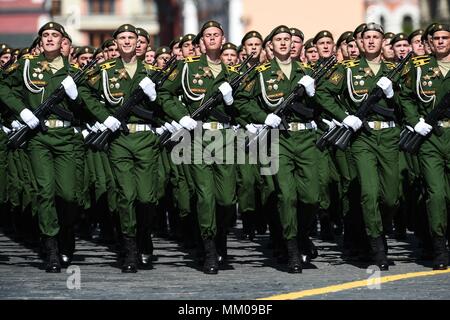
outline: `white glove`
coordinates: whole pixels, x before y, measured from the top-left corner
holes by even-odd
[[[302,77],[302,79],[297,83],[304,86],[307,94],[309,97],[313,97],[315,94],[315,82],[313,78],[307,75],[306,75]]]
[[[377,86],[381,88],[388,99],[390,99],[394,96],[393,85],[391,79],[390,81],[387,77],[383,77],[377,82]]]
[[[95,130],[96,128],[95,132],[99,132],[98,131],[102,132],[108,129],[103,123],[96,122],[96,124],[94,126]]]
[[[81,133],[82,133],[83,139],[87,139],[85,138],[89,135],[89,131],[87,129],[83,129]]]
[[[251,133],[252,134],[256,135],[258,133],[259,129],[259,128],[254,125],[254,124],[247,124],[246,127],[247,131]]]
[[[197,123],[195,120],[188,116],[184,116],[184,117],[180,119],[179,124],[186,129],[190,131],[196,128],[197,127]]]
[[[170,131],[168,132],[173,133],[177,131],[177,130],[174,126],[167,122],[163,125],[163,127],[164,129]]]
[[[362,121],[357,117],[352,115],[348,115],[343,121],[344,122],[342,123],[348,127],[352,128],[355,132],[359,130],[362,126]]]
[[[336,126],[335,122],[333,121],[329,121],[325,119],[322,119],[322,123],[323,121],[327,126],[328,124],[329,130],[330,130],[334,129]]]
[[[219,90],[220,90],[223,96],[223,99],[226,105],[228,106],[232,105],[234,101],[232,93],[234,93],[233,92],[232,88],[228,82],[224,82],[219,86]]]
[[[176,130],[177,131],[183,128],[179,123],[174,120],[171,122],[171,124]]]
[[[21,111],[20,116],[23,121],[32,129],[35,129],[39,124],[39,119],[27,108],[25,108],[25,109]]]
[[[161,127],[156,128],[156,130],[155,130],[158,135],[161,136],[167,129],[163,126]]]
[[[156,89],[155,88],[155,84],[152,80],[147,77],[145,77],[140,81],[139,85],[147,96],[148,96],[151,102],[155,101],[157,97]]]
[[[424,119],[422,118],[420,118],[420,120],[416,125],[414,128],[414,131],[423,136],[426,136],[432,131],[433,127],[426,123]]]
[[[121,126],[121,122],[114,117],[113,116],[109,116],[104,122],[103,124],[110,130],[113,132],[117,131],[120,127]]]
[[[25,126],[20,122],[16,120],[14,120],[11,124],[12,129],[16,131],[17,131],[23,127]]]
[[[281,118],[276,115],[272,113],[268,115],[265,121],[265,125],[269,126],[273,128],[277,128],[281,123]]]
[[[68,97],[72,100],[74,100],[77,98],[78,94],[77,87],[72,77],[71,76],[67,76],[62,82],[61,84],[62,84]]]
[[[2,129],[7,136],[11,131],[12,130],[4,126],[2,126]]]

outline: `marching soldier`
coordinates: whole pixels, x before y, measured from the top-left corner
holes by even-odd
[[[224,64],[228,66],[233,66],[237,65],[238,61],[238,51],[237,46],[231,43],[226,43],[222,46],[221,53],[221,59]]]
[[[310,39],[306,41],[304,46],[305,50],[305,56],[307,60],[307,62],[311,65],[315,64],[319,59],[320,57],[315,46],[313,42],[313,39]]]
[[[136,49],[136,54],[138,58],[139,59],[144,61],[145,57],[150,40],[150,37],[148,33],[145,29],[141,28],[136,28],[136,32],[138,33],[138,41]]]
[[[304,39],[304,35],[302,31],[296,28],[290,28],[290,32],[292,36],[292,40],[291,57],[294,61],[301,61],[301,57],[304,45],[303,46]]]
[[[450,90],[450,26],[446,24],[437,24],[430,32],[432,39],[432,46],[435,51],[434,56],[418,56],[413,59],[410,71],[406,74],[405,87],[401,94],[401,101],[406,121],[413,128],[415,132],[427,138],[420,149],[419,159],[428,197],[426,205],[430,226],[430,232],[432,237],[434,253],[433,270],[445,270],[448,266],[448,251],[446,245],[446,241],[449,189],[450,182],[448,173],[449,167],[448,157],[450,153],[448,141],[450,141],[450,113],[444,114],[438,125],[441,134],[432,131],[433,127],[426,123],[424,119]]]
[[[228,82],[232,73],[220,60],[221,47],[225,42],[224,32],[221,25],[214,21],[208,21],[203,25],[196,42],[205,44],[206,54],[200,56],[188,58],[180,64],[161,89],[159,96],[164,111],[184,128],[190,131],[195,129],[199,123],[188,115],[199,107],[201,102],[220,90],[224,101],[214,108],[220,112],[226,114],[231,112],[230,108],[233,103],[232,89]],[[207,274],[218,274],[218,252],[222,260],[226,258],[227,221],[231,216],[234,209],[236,181],[235,166],[230,164],[206,164],[203,160],[201,164],[191,163],[189,168],[195,187],[198,221],[205,250],[205,260],[202,271]],[[225,129],[231,128],[230,124],[222,121],[208,114],[203,125],[204,130],[219,130],[225,139]],[[200,147],[203,151],[202,141],[195,138],[192,142],[192,146]],[[182,95],[182,102],[174,98]],[[224,149],[230,141],[224,141]]]
[[[372,129],[369,134],[364,131],[361,132],[351,146],[351,154],[354,160],[361,187],[361,200],[365,225],[367,234],[370,238],[370,243],[376,264],[383,270],[388,270],[388,263],[385,250],[387,250],[383,227],[383,220],[389,221],[390,215],[395,210],[398,203],[399,176],[398,169],[398,147],[399,131],[395,116],[395,103],[392,82],[384,76],[394,66],[381,62],[381,50],[384,31],[380,25],[369,23],[362,33],[365,56],[358,61],[353,61],[338,68],[325,84],[320,88],[317,96],[320,104],[336,119],[355,132],[359,131],[362,126],[362,120],[352,115],[367,97],[370,91],[377,86],[383,89],[385,96],[379,103],[383,109],[390,110],[391,117],[376,113],[368,117],[368,126]],[[345,98],[350,116],[337,106],[335,99],[339,95]],[[382,207],[379,199],[384,199],[384,207]]]
[[[279,164],[279,171],[274,175],[275,183],[278,193],[278,208],[283,229],[283,237],[287,243],[288,257],[288,272],[293,273],[302,273],[302,264],[297,239],[299,225],[307,230],[308,226],[300,223],[297,214],[297,204],[301,201],[303,205],[300,215],[301,220],[309,221],[317,208],[319,187],[316,179],[317,175],[317,150],[314,144],[315,140],[314,124],[301,116],[292,114],[288,118],[288,128],[284,128],[280,137]],[[257,75],[236,98],[236,107],[241,117],[249,123],[256,124],[264,124],[272,128],[276,129],[280,126],[282,119],[273,113],[273,110],[283,102],[283,97],[287,96],[298,83],[304,85],[308,96],[313,96],[315,91],[313,78],[305,75],[305,69],[299,62],[291,61],[291,36],[290,29],[285,26],[277,26],[268,37],[270,49],[274,52],[275,59],[259,67]]]
[[[120,58],[110,59],[99,66],[98,73],[91,75],[89,82],[89,87],[82,87],[82,97],[87,107],[103,125],[99,130],[109,130],[116,133],[115,139],[111,141],[108,152],[113,173],[117,182],[117,210],[119,214],[124,243],[125,255],[122,266],[122,272],[129,273],[137,272],[137,257],[139,253],[139,264],[146,268],[151,268],[151,218],[155,211],[157,189],[158,139],[154,131],[154,126],[146,120],[134,115],[130,116],[127,125],[130,134],[126,135],[120,131],[121,122],[112,115],[130,96],[133,91],[140,87],[148,98],[141,102],[143,108],[148,108],[149,103],[156,100],[155,84],[147,76],[147,69],[143,62],[136,57],[136,47],[138,39],[138,35],[134,26],[126,24],[119,27],[113,34],[120,54]],[[100,103],[97,97],[101,95],[105,97],[105,107]]]
[[[424,31],[422,28],[411,33],[408,38],[409,43],[410,43],[415,56],[422,56],[426,54],[424,43],[423,44],[422,38]]]
[[[76,215],[76,179],[75,146],[78,142],[71,123],[63,119],[59,119],[54,115],[50,115],[45,124],[48,128],[47,132],[38,132],[29,142],[27,148],[31,161],[37,185],[37,208],[41,233],[44,237],[47,254],[47,259],[45,268],[46,272],[60,272],[61,266],[58,253],[58,236],[63,239],[64,247],[60,252],[68,257],[73,255],[75,243],[73,231]],[[39,121],[32,111],[57,88],[62,84],[67,95],[63,106],[77,105],[79,98],[77,87],[69,73],[73,71],[67,59],[61,55],[61,45],[65,31],[62,26],[54,22],[50,22],[41,27],[39,34],[42,40],[43,54],[36,56],[26,55],[15,66],[17,70],[7,78],[5,82],[13,93],[4,96],[4,102],[19,115],[23,122],[32,129],[36,129],[39,125]]]

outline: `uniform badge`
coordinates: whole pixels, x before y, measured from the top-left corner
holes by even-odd
[[[123,79],[127,79],[128,78],[127,73],[125,68],[121,69],[116,71],[119,73],[119,80]]]
[[[47,61],[42,61],[38,63],[40,64],[42,68],[42,72],[45,71],[50,71],[50,69],[49,62]]]
[[[201,67],[201,68],[203,71],[204,72],[203,77],[206,77],[211,78],[212,76],[212,72],[210,68],[208,67]]]
[[[278,70],[276,73],[278,77],[277,76],[277,80],[278,82],[285,79],[285,76],[283,72],[284,71]]]

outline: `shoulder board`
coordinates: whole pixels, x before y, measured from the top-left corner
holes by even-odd
[[[100,65],[101,70],[107,70],[115,66],[116,65],[116,61],[114,60],[110,60],[105,62]]]
[[[188,57],[183,60],[187,63],[197,62],[199,61],[201,56],[191,56],[193,57]]]
[[[428,55],[423,55],[425,56],[421,56],[413,57],[411,61],[413,61],[412,62],[416,68],[422,66],[426,65],[431,61],[431,57]]]
[[[19,63],[16,62],[11,65],[5,70],[3,71],[7,74],[9,74],[19,67]]]
[[[345,60],[341,62],[342,65],[347,68],[350,68],[358,66],[360,62],[360,60]]]
[[[391,69],[391,70],[395,68],[396,66],[396,64],[388,61],[384,61],[384,64],[389,68],[387,69]]]
[[[176,78],[179,72],[178,68],[176,68],[172,70],[168,78],[169,81],[174,81]]]
[[[261,73],[262,72],[266,71],[266,70],[270,69],[271,63],[269,62],[266,63],[257,67],[256,70]]]
[[[76,69],[80,69],[80,67],[78,63],[71,63],[70,65],[71,67]]]
[[[36,58],[37,57],[31,54],[26,54],[22,56],[21,59],[23,59],[32,60]]]
[[[228,65],[228,67],[227,65],[228,71],[236,73],[240,72],[238,70],[239,66],[232,66]]]
[[[309,64],[309,63],[302,62],[298,61],[296,61],[297,65],[301,68],[306,69],[312,69],[312,68]]]
[[[145,70],[157,71],[161,69],[160,68],[156,66],[149,64],[144,64]]]

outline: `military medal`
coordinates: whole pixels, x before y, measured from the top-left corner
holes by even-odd
[[[198,80],[197,79],[193,79],[193,84],[197,84],[198,82]]]
[[[364,86],[365,85],[365,81],[363,80],[362,80],[359,82],[360,86]]]
[[[430,88],[433,84],[433,82],[431,81],[430,82],[429,80],[428,85]]]
[[[422,85],[425,86],[427,86],[427,81],[423,81]]]
[[[359,83],[360,82],[356,81],[354,83],[355,86],[359,85]]]
[[[283,71],[279,70],[278,70],[276,74],[277,74],[278,77],[276,81],[278,81],[278,82],[282,80],[284,80],[284,75]]]
[[[272,91],[273,88],[272,85],[269,85],[268,88],[269,91]]]
[[[273,87],[274,90],[278,90],[279,86],[276,84],[274,84]]]
[[[32,75],[35,79],[37,77],[37,73],[33,73]]]
[[[198,79],[198,83],[201,87],[202,86],[204,82],[203,81],[201,78],[199,81]]]

